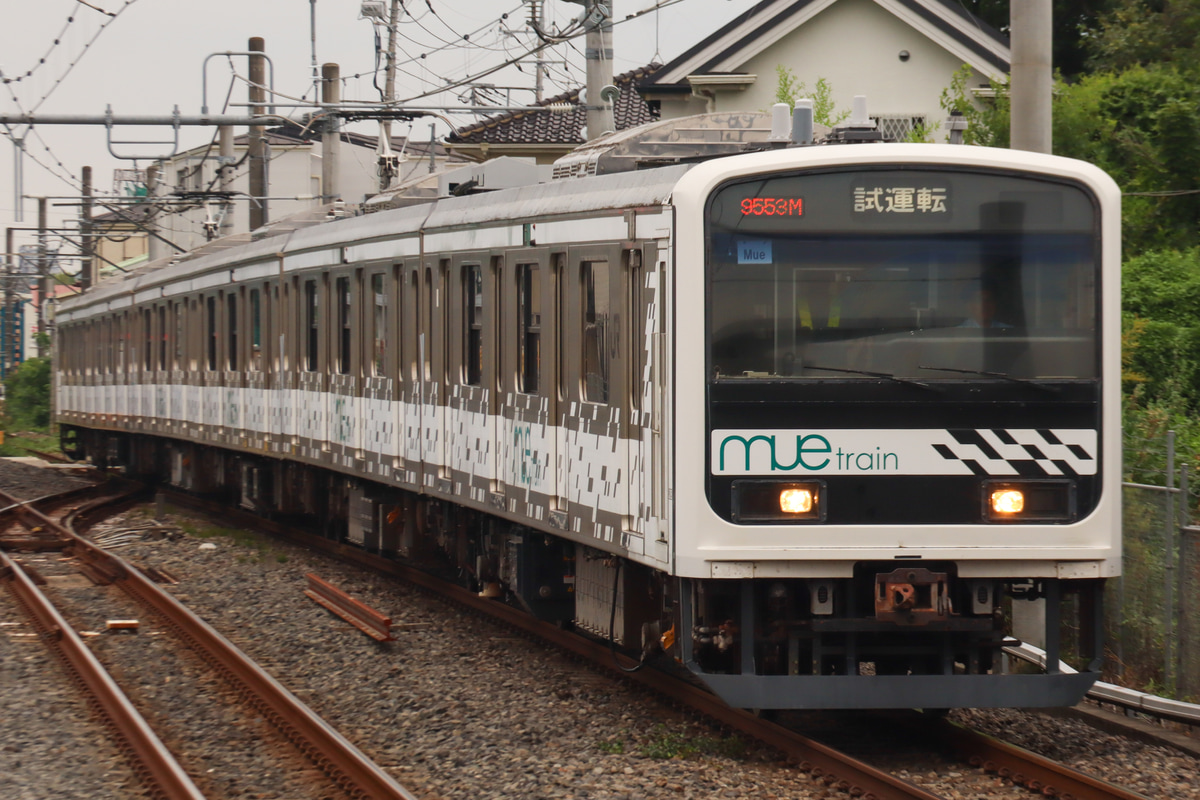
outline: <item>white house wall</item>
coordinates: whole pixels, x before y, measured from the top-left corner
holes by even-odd
[[[940,107],[940,95],[949,85],[953,74],[965,63],[967,54],[950,52],[944,45],[952,44],[948,36],[938,43],[872,0],[840,0],[816,14],[805,24],[744,61],[745,51],[710,68],[712,73],[731,72],[754,74],[757,80],[744,91],[716,89],[714,111],[766,111],[776,102],[777,68],[783,66],[791,69],[797,81],[805,83],[810,94],[821,77],[830,82],[836,109],[850,110],[854,95],[865,95],[870,116],[925,116],[927,124],[941,123],[936,139],[944,140],[946,112]],[[703,99],[692,97],[682,103],[663,101],[663,117],[674,117],[706,111]],[[969,85],[976,86],[987,82],[987,77],[976,71]],[[905,63],[898,58],[903,49],[911,55]]]

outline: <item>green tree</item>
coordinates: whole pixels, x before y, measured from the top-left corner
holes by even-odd
[[[1094,70],[1123,70],[1132,67],[1171,63],[1193,70],[1200,51],[1200,0],[1114,0],[1087,28],[1085,40],[1089,67]]]
[[[1009,113],[1008,84],[991,81],[989,87],[992,96],[978,102],[969,88],[975,72],[969,65],[965,64],[952,75],[951,84],[941,94],[940,105],[948,115],[956,113],[968,122],[968,128],[964,131],[963,144],[973,145],[1007,147],[1009,140]]]
[[[797,99],[808,97],[813,98],[814,122],[832,128],[850,116],[850,110],[837,110],[832,95],[831,84],[824,78],[818,78],[813,92],[809,93],[805,82],[798,80],[790,68],[780,65],[776,67],[777,75],[776,103],[788,103],[790,109],[794,110]]]
[[[25,430],[46,430],[50,425],[50,382],[51,366],[49,358],[31,358],[23,362],[5,378],[6,398],[6,413],[10,429]]]
[[[1090,32],[1094,30],[1113,0],[1053,0],[1052,9],[1053,67],[1068,81],[1086,71],[1089,53],[1088,45]],[[1008,32],[1010,19],[1010,0],[960,0],[960,5],[987,24],[1002,32]]]

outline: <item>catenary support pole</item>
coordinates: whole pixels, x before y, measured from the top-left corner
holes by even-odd
[[[341,199],[339,181],[340,120],[335,116],[330,116],[324,122],[322,138],[322,181],[321,192],[323,202],[332,202]],[[340,101],[340,74],[339,65],[332,63],[327,63],[322,66],[322,103],[337,105]]]
[[[267,176],[267,166],[265,152],[265,129],[261,126],[251,126],[249,132],[249,193],[252,198],[250,209],[250,230],[256,230],[268,223],[269,217]],[[252,55],[249,60],[249,76],[250,84],[249,93],[250,111],[252,116],[264,114],[265,90],[264,86],[265,68],[265,60],[262,56]],[[252,37],[248,44],[248,50],[258,53],[264,52],[265,48],[264,38]]]
[[[1010,7],[1012,61],[1010,142],[1012,149],[1048,153],[1052,151],[1051,116],[1052,112],[1052,0],[1013,0]]]

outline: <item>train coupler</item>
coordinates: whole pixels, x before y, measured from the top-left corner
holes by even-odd
[[[953,614],[949,593],[949,577],[946,573],[934,572],[924,568],[901,568],[888,573],[880,573],[875,575],[875,610],[877,620],[919,626],[948,620]]]

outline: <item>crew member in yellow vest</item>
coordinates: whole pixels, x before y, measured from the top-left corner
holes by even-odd
[[[810,330],[832,328],[837,328],[841,325],[842,309],[842,288],[840,283],[834,281],[824,284],[816,284],[802,287],[797,302],[797,319],[800,328]]]

